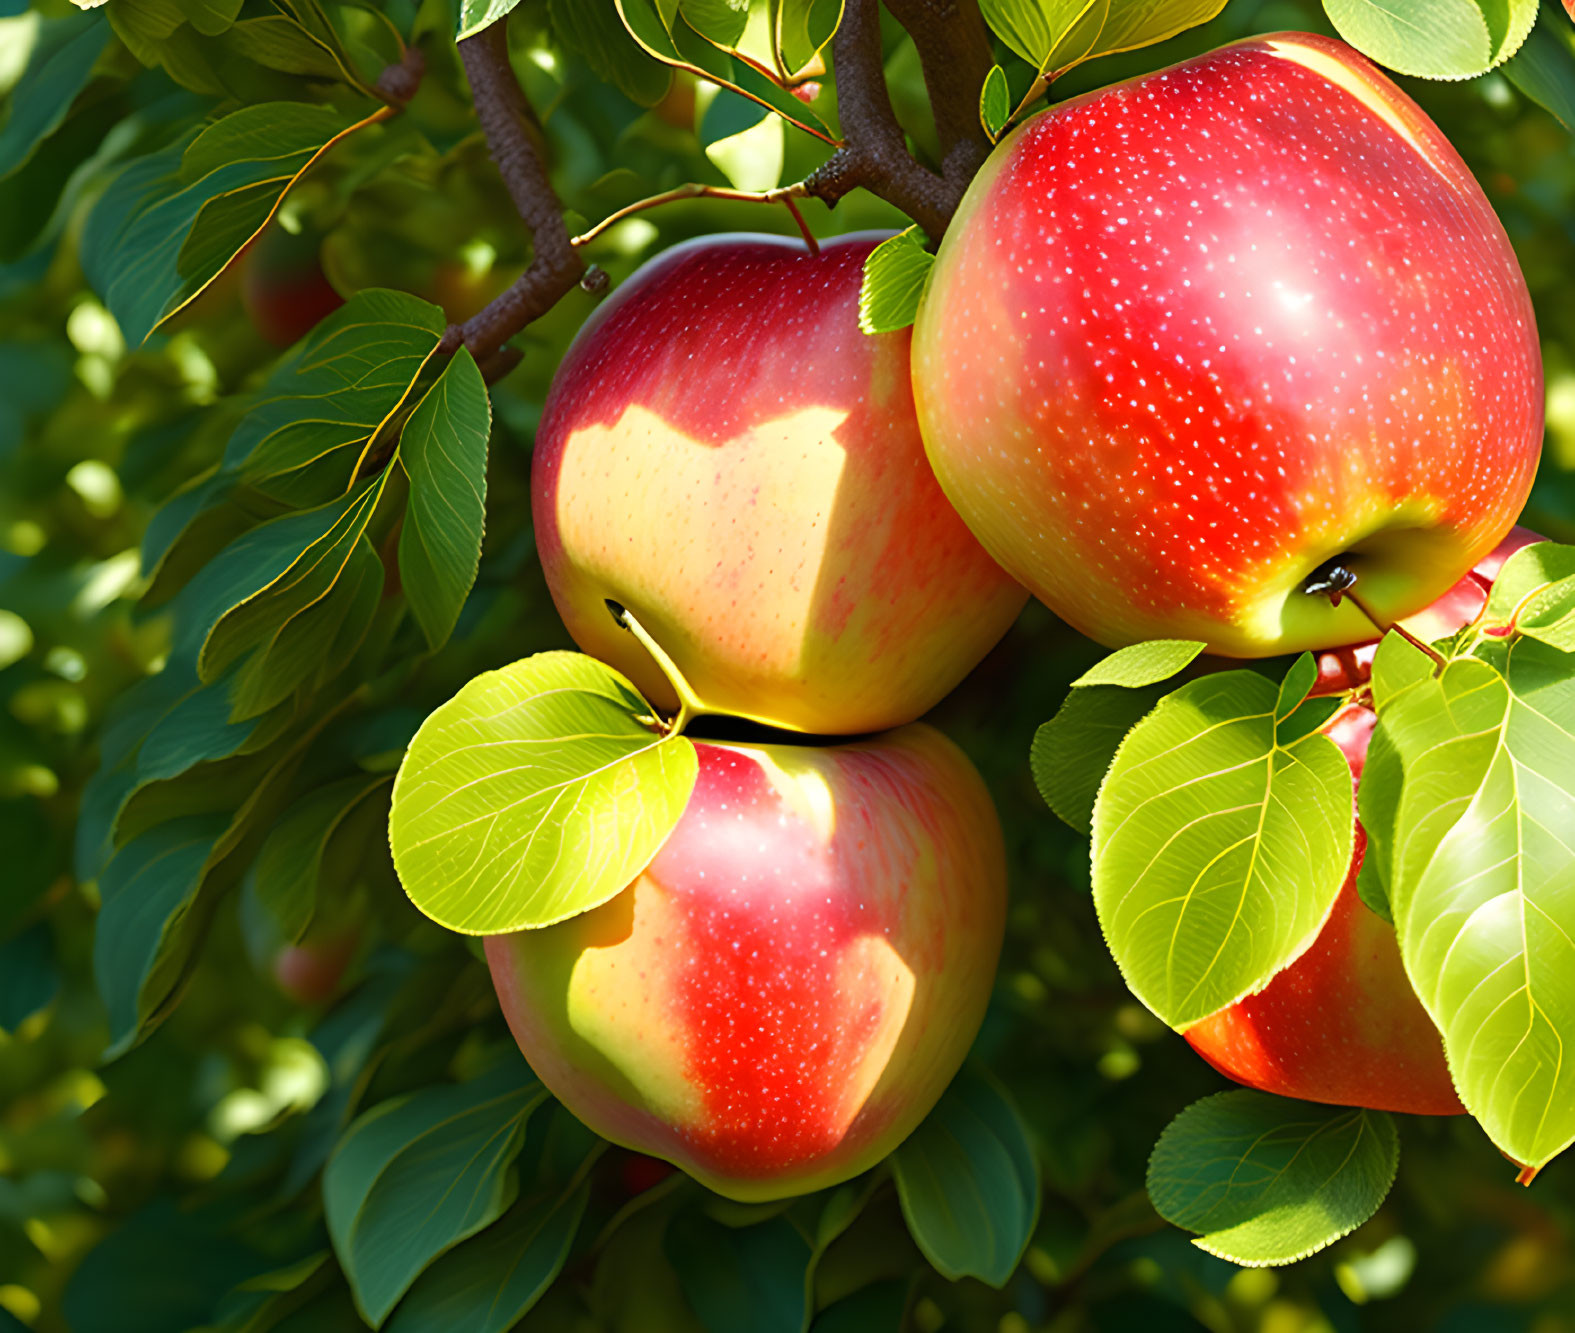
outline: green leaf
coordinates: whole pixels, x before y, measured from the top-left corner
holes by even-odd
[[[1014,1272],[1034,1231],[1040,1200],[1039,1169],[1026,1128],[1004,1091],[984,1073],[965,1067],[921,1125],[892,1155],[891,1164],[904,1217],[915,1241],[936,1270],[950,1281],[972,1276],[1000,1289]]]
[[[277,14],[239,20],[227,33],[227,45],[231,51],[266,68],[320,80],[341,80],[346,72],[334,51],[313,37],[304,27],[288,16]]]
[[[420,910],[447,928],[470,934],[494,934],[548,925],[591,909],[617,895],[644,869],[681,817],[699,770],[693,745],[681,736],[660,736],[651,724],[652,710],[623,677],[590,657],[551,651],[478,676],[429,716],[412,741],[395,781],[389,839],[403,887]]]
[[[1010,95],[1005,71],[998,65],[993,65],[981,87],[980,100],[980,120],[986,134],[992,143],[997,141],[1011,113]]]
[[[1433,79],[1454,80],[1476,77],[1516,54],[1537,20],[1539,0],[1403,0],[1323,0],[1328,17],[1343,38],[1374,61],[1403,74]]]
[[[678,0],[679,13],[694,31],[711,43],[725,49],[735,49],[743,37],[749,21],[750,0]]]
[[[298,940],[309,927],[323,889],[342,890],[350,886],[336,877],[324,886],[324,870],[330,843],[357,812],[380,813],[384,806],[368,799],[387,785],[387,776],[358,774],[310,791],[295,801],[268,833],[253,868],[253,889],[257,902],[267,910],[285,940]]]
[[[729,52],[699,36],[689,24],[663,10],[663,0],[614,0],[624,25],[637,42],[653,57],[671,66],[688,71],[737,92],[828,143],[833,141],[823,121],[776,78],[769,78],[743,59],[735,59]]]
[[[0,943],[0,1030],[14,1033],[22,1023],[51,1004],[59,990],[61,979],[55,956],[54,938],[47,924],[41,921]]]
[[[613,84],[636,104],[649,107],[661,101],[672,85],[672,69],[653,58],[635,41],[621,21],[612,0],[551,0],[549,10],[553,31],[566,46],[580,54],[600,80]]]
[[[1131,689],[1162,682],[1171,678],[1191,664],[1207,646],[1201,641],[1175,640],[1152,640],[1128,646],[1109,655],[1072,682],[1074,688],[1102,685],[1116,685]]]
[[[155,154],[145,170],[131,177],[127,190],[110,189],[95,208],[84,243],[84,265],[129,343],[137,344],[202,291],[265,224],[282,197],[309,166],[339,139],[386,114],[378,111],[363,117],[326,107],[282,101],[243,107],[209,126],[186,146],[175,171],[168,152]]]
[[[876,246],[866,258],[859,299],[859,327],[865,334],[875,334],[903,329],[911,325],[916,316],[935,257],[924,248],[923,233],[914,225]]]
[[[199,932],[196,909],[199,890],[215,858],[231,820],[221,815],[198,815],[158,825],[118,850],[98,880],[101,904],[95,931],[94,971],[97,988],[108,1010],[111,1040],[106,1059],[122,1054],[133,1045],[179,981]]]
[[[441,341],[446,322],[441,308],[402,292],[373,288],[358,293],[314,329],[307,339],[274,369],[226,444],[223,469],[261,488],[296,502],[317,503],[345,492],[373,440],[391,424]]]
[[[1154,44],[1214,18],[1223,8],[1225,0],[981,0],[981,9],[990,27],[1010,49],[1034,66],[1041,75],[1057,75],[1086,60]]]
[[[845,6],[844,0],[770,0],[769,11],[775,49],[781,66],[789,76],[798,76],[817,62],[840,26]]]
[[[368,586],[381,593],[382,567],[365,534],[388,478],[386,472],[337,502],[261,525],[226,547],[188,588],[182,599],[202,605],[207,614],[192,618],[211,626],[202,637],[197,669],[208,683],[234,670],[230,690],[231,718],[237,721],[272,708],[323,667],[324,636],[348,628],[357,640],[369,624],[377,599],[364,596]]]
[[[76,14],[42,24],[27,66],[8,98],[8,112],[0,129],[0,180],[12,174],[30,160],[39,145],[61,125],[76,98],[86,85],[110,35],[107,25],[92,15]]]
[[[242,5],[242,0],[179,0],[180,6],[188,21],[195,30],[206,36],[216,36],[226,31],[235,21]]]
[[[506,1333],[533,1307],[559,1274],[567,1260],[590,1195],[590,1184],[585,1180],[564,1193],[539,1193],[521,1199],[501,1220],[448,1253],[419,1278],[387,1324],[390,1333]]]
[[[1112,684],[1072,688],[1054,717],[1036,730],[1030,753],[1030,766],[1039,792],[1054,813],[1074,830],[1088,836],[1099,788],[1123,739],[1158,701],[1163,692],[1158,686],[1134,689]]]
[[[1551,113],[1570,133],[1575,133],[1575,50],[1563,31],[1555,30],[1554,25],[1563,22],[1550,11],[1531,32],[1519,51],[1503,65],[1502,73],[1519,91]]]
[[[782,118],[726,87],[715,94],[702,119],[699,134],[706,157],[719,169],[735,189],[750,191],[773,190],[780,184],[786,148]]]
[[[529,1116],[548,1099],[546,1092],[522,1065],[511,1059],[500,1070],[465,1085],[436,1085],[381,1103],[355,1121],[335,1150],[325,1170],[322,1195],[332,1244],[364,1317],[377,1328],[423,1271],[445,1251],[497,1220],[512,1203],[517,1184],[509,1168],[520,1153]]]
[[[1387,1113],[1305,1103],[1240,1089],[1206,1097],[1187,1108],[1167,1126],[1153,1152],[1148,1169],[1148,1190],[1156,1210],[1172,1224],[1200,1234],[1193,1243],[1210,1253],[1243,1266],[1285,1265],[1317,1252],[1370,1219],[1393,1185],[1400,1145],[1393,1120]]]
[[[486,385],[469,352],[462,347],[417,405],[401,435],[398,458],[410,480],[410,492],[398,555],[400,573],[410,608],[430,647],[435,650],[448,640],[477,574],[481,550],[485,510],[487,453],[492,411]]]
[[[1314,941],[1345,880],[1353,848],[1352,787],[1348,764],[1328,736],[1304,727],[1299,712],[1277,722],[1280,693],[1272,683],[1251,671],[1235,671],[1196,679],[1167,696],[1127,735],[1101,788],[1093,816],[1093,890],[1103,931],[1129,988],[1165,1023],[1181,1029],[1258,990]]]
[[[1541,542],[1519,549],[1505,562],[1493,584],[1481,616],[1482,623],[1491,626],[1505,626],[1512,623],[1532,595],[1552,586],[1575,582],[1575,548],[1548,542]]]
[[[1496,663],[1467,657],[1451,661],[1443,673],[1398,696],[1380,715],[1381,727],[1399,755],[1404,778],[1394,822],[1388,895],[1407,973],[1442,1035],[1460,1098],[1500,1149],[1521,1164],[1539,1168],[1575,1140],[1575,1068],[1565,1055],[1575,1041],[1575,731],[1575,659],[1533,639],[1495,646]]]
[[[460,0],[457,18],[456,41],[471,37],[507,16],[516,8],[521,0]]]
[[[802,1333],[809,1314],[807,1280],[813,1256],[809,1242],[783,1217],[777,1216],[753,1225],[733,1227],[716,1222],[697,1209],[681,1214],[667,1230],[664,1248],[684,1293],[706,1333]]]

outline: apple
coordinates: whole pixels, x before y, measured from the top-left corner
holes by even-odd
[[[316,324],[343,304],[343,300],[329,282],[320,260],[320,237],[308,232],[292,233],[274,221],[250,242],[243,259],[242,303],[258,332],[277,347],[289,347],[307,334]]]
[[[1310,1101],[1420,1114],[1456,1114],[1464,1112],[1450,1078],[1440,1035],[1407,979],[1393,928],[1360,900],[1356,885],[1366,837],[1358,823],[1353,861],[1332,912],[1311,948],[1259,992],[1185,1030],[1186,1040],[1217,1070],[1241,1084],[1276,1094]],[[1364,706],[1350,702],[1324,726],[1351,764],[1353,783],[1359,780],[1376,715]]]
[[[719,1193],[741,1200],[770,1200],[827,1187],[874,1166],[916,1127],[956,1073],[982,1021],[1002,940],[1006,889],[1002,832],[989,795],[972,764],[940,733],[919,723],[874,740],[832,747],[698,743],[698,780],[678,826],[647,869],[615,900],[556,926],[488,938],[484,946],[503,1013],[528,1062],[552,1093],[591,1129],[626,1148],[670,1161]]]
[[[1256,657],[1358,642],[1432,602],[1501,540],[1524,504],[1540,452],[1543,410],[1541,357],[1527,289],[1505,233],[1460,157],[1419,108],[1363,58],[1334,39],[1289,33],[1254,38],[1046,110],[1003,140],[970,187],[941,244],[913,336],[913,385],[926,447],[942,487],[988,551],[1072,626],[1111,647],[1155,637],[1195,638],[1225,656]],[[1358,579],[1337,606],[1319,589],[1335,563]]]
[[[665,677],[640,644],[607,614],[608,599],[626,607],[674,661],[705,707],[794,731],[833,734],[878,731],[913,720],[950,691],[1004,634],[1027,595],[987,556],[945,499],[925,460],[908,381],[908,332],[867,336],[856,327],[863,260],[880,238],[867,235],[830,240],[812,255],[801,241],[767,236],[712,236],[671,249],[639,269],[587,322],[554,377],[536,440],[532,486],[536,538],[548,586],[570,633],[586,652],[620,669],[659,707],[678,702]]]
[[[342,981],[360,943],[360,931],[352,925],[342,928],[310,932],[300,942],[283,944],[273,958],[272,970],[275,981],[281,991],[298,1004],[310,1007],[325,1004],[337,995]]]
[[[1485,606],[1489,590],[1506,560],[1521,548],[1547,539],[1526,527],[1515,526],[1501,542],[1430,606],[1401,622],[1405,629],[1425,643],[1446,638],[1473,621]],[[1378,642],[1375,638],[1366,643],[1323,652],[1317,656],[1318,680],[1311,693],[1326,696],[1358,688],[1369,680]]]

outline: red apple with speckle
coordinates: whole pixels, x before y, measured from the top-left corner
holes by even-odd
[[[1361,902],[1356,885],[1366,837],[1359,824],[1350,871],[1327,921],[1311,947],[1260,992],[1186,1029],[1186,1040],[1218,1070],[1235,1081],[1270,1093],[1317,1102],[1420,1114],[1457,1114],[1463,1111],[1450,1077],[1440,1036],[1406,977],[1393,927]],[[1372,711],[1354,702],[1343,707],[1324,728],[1350,762],[1354,782],[1359,780],[1376,717]]]
[[[1434,601],[1508,532],[1529,491],[1542,440],[1543,382],[1533,313],[1514,252],[1482,192],[1440,130],[1382,74],[1343,43],[1300,33],[1247,39],[1169,69],[1071,100],[1034,118],[1001,143],[971,186],[942,243],[914,334],[913,373],[919,419],[937,477],[960,513],[1002,565],[1077,629],[1110,646],[1159,637],[1201,638],[1218,654],[1254,657],[1358,642]],[[1336,559],[1359,579],[1338,606],[1307,588]]]
[[[955,1075],[983,1020],[1002,939],[1006,896],[1003,840],[994,806],[970,761],[937,731],[917,724],[872,741],[825,748],[698,743],[699,777],[680,823],[645,872],[612,902],[556,926],[487,939],[486,952],[503,1011],[527,1060],[552,1093],[596,1132],[630,1149],[671,1161],[715,1191],[746,1201],[779,1198],[827,1187],[872,1167],[915,1128]]]
[[[279,347],[291,346],[342,305],[343,299],[328,281],[320,260],[320,237],[310,232],[293,233],[273,221],[248,246],[242,260],[242,303],[257,330],[265,339]]]
[[[623,671],[655,704],[676,705],[672,689],[641,645],[606,613],[607,599],[625,606],[673,659],[706,708],[801,732],[840,734],[877,731],[913,720],[946,695],[998,640],[1019,612],[1027,594],[987,556],[942,494],[926,461],[910,392],[908,332],[867,336],[856,325],[863,261],[881,237],[847,237],[824,243],[816,256],[801,241],[767,236],[724,236],[699,239],[658,256],[625,282],[586,324],[555,376],[536,439],[533,468],[534,529],[549,589],[570,632],[585,651]]]

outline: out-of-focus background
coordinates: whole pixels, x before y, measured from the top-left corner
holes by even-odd
[[[154,511],[217,458],[233,419],[229,404],[273,363],[265,297],[228,275],[167,329],[131,347],[83,273],[83,224],[118,165],[224,94],[181,87],[165,67],[145,71],[113,36],[69,112],[30,159],[0,179],[0,1245],[0,1330],[153,1333],[212,1327],[340,1330],[362,1327],[323,1244],[314,1176],[348,1107],[432,1082],[506,1039],[476,951],[419,917],[398,889],[376,821],[332,847],[309,947],[292,953],[253,906],[244,874],[217,897],[177,1005],[146,1041],[106,1062],[110,1028],[93,974],[97,886],[74,871],[74,831],[108,707],[162,662],[170,642],[139,553]],[[1036,1137],[1045,1179],[1041,1222],[1017,1275],[1000,1291],[928,1272],[886,1192],[829,1252],[816,1281],[820,1301],[911,1288],[911,1327],[987,1331],[1375,1330],[1498,1333],[1575,1331],[1575,1164],[1558,1160],[1527,1190],[1470,1120],[1403,1119],[1399,1182],[1375,1219],[1322,1254],[1284,1270],[1242,1270],[1206,1255],[1153,1214],[1142,1188],[1147,1153],[1169,1118],[1223,1081],[1128,996],[1101,942],[1088,893],[1087,847],[1040,803],[1027,768],[1029,739],[1098,651],[1036,605],[935,718],[985,773],[1007,826],[1013,893],[1006,957],[977,1055],[1010,1089]],[[454,60],[449,7],[409,0],[385,8],[428,51],[429,77],[407,118],[348,141],[290,195],[271,261],[285,275],[318,262],[340,296],[374,284],[414,291],[462,319],[520,271],[529,248],[476,133]],[[1575,541],[1575,138],[1497,73],[1459,84],[1403,81],[1475,171],[1513,240],[1538,310],[1548,383],[1547,457],[1526,523]],[[475,673],[566,642],[534,562],[527,497],[532,433],[554,365],[595,299],[577,290],[526,334],[524,365],[496,388],[486,545],[479,581],[449,648],[386,672],[359,713],[358,753],[373,773],[424,714]],[[588,223],[635,199],[689,180],[722,182],[697,133],[707,94],[681,79],[653,110],[639,107],[548,34],[545,4],[524,4],[514,37],[566,206]],[[648,1207],[599,1249],[586,1243],[522,1328],[695,1329],[681,1255],[661,1233],[679,1203]],[[607,231],[589,254],[616,282],[666,245],[715,230],[791,229],[784,210],[698,199],[639,214]],[[1066,78],[1058,98],[1160,66],[1254,31],[1330,28],[1316,2],[1231,0],[1218,20],[1153,49],[1094,61]],[[54,24],[102,21],[57,3],[26,10],[0,4],[0,93],[14,86]],[[900,28],[887,28],[887,70],[898,111],[920,148],[933,141],[917,58]],[[775,126],[736,151],[782,160],[779,179],[797,179],[823,157],[823,145]],[[820,235],[907,221],[863,194],[804,213]],[[611,1155],[593,1206],[610,1218],[630,1188],[628,1163]],[[296,1263],[291,1302],[236,1288]],[[882,1328],[880,1306],[844,1305],[844,1327]]]

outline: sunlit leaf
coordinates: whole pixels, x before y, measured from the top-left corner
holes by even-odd
[[[866,335],[891,332],[911,326],[916,316],[935,257],[924,248],[923,233],[914,225],[880,243],[866,256],[859,300],[859,327]]]
[[[894,1153],[891,1162],[903,1213],[914,1239],[936,1270],[953,1282],[971,1276],[999,1288],[1012,1276],[1031,1238],[1038,1215],[1040,1196],[1039,1169],[1028,1134],[1016,1109],[995,1082],[974,1069],[962,1070],[924,1122]]]
[[[662,736],[651,726],[651,709],[623,677],[589,657],[551,651],[476,677],[430,716],[413,739],[396,780],[389,826],[394,861],[406,891],[419,909],[450,929],[478,935],[544,926],[588,910],[620,893],[652,859],[683,813],[699,769],[693,745],[681,736]]]
[[[472,37],[484,29],[502,20],[516,8],[521,0],[461,0],[458,6],[456,38],[462,40]]]
[[[1493,660],[1457,658],[1440,674],[1399,695],[1380,714],[1380,728],[1397,753],[1404,782],[1394,820],[1387,892],[1408,976],[1441,1031],[1455,1084],[1463,1102],[1501,1149],[1523,1165],[1541,1166],[1575,1140],[1575,1069],[1565,1055],[1575,1040],[1575,676],[1575,658],[1534,640],[1522,639],[1487,650]]]
[[[845,5],[843,0],[770,0],[770,17],[775,47],[780,65],[789,76],[796,76],[822,65],[822,55],[840,25]]]
[[[1403,6],[1390,0],[1324,0],[1325,11],[1342,37],[1374,61],[1403,74],[1434,79],[1462,79],[1478,76],[1516,54],[1536,21],[1540,0],[1408,0]]]
[[[980,99],[980,122],[991,142],[998,140],[1011,111],[1010,95],[1005,71],[998,65],[993,65],[981,88]]]
[[[1181,1029],[1258,990],[1316,939],[1345,879],[1353,850],[1352,791],[1349,767],[1332,740],[1306,724],[1321,713],[1315,701],[1285,715],[1277,687],[1255,672],[1235,671],[1196,679],[1167,696],[1126,737],[1100,790],[1093,817],[1093,883],[1095,903],[1107,941],[1132,992],[1168,1024]]]
[[[1282,1265],[1308,1256],[1347,1234],[1374,1214],[1389,1191],[1397,1171],[1399,1146],[1395,1123],[1385,1112],[1310,1104],[1243,1089],[1209,1096],[1191,1105],[1169,1124],[1155,1148],[1148,1167],[1148,1190],[1157,1211],[1171,1223],[1199,1234],[1193,1243],[1210,1253],[1244,1266]]]

